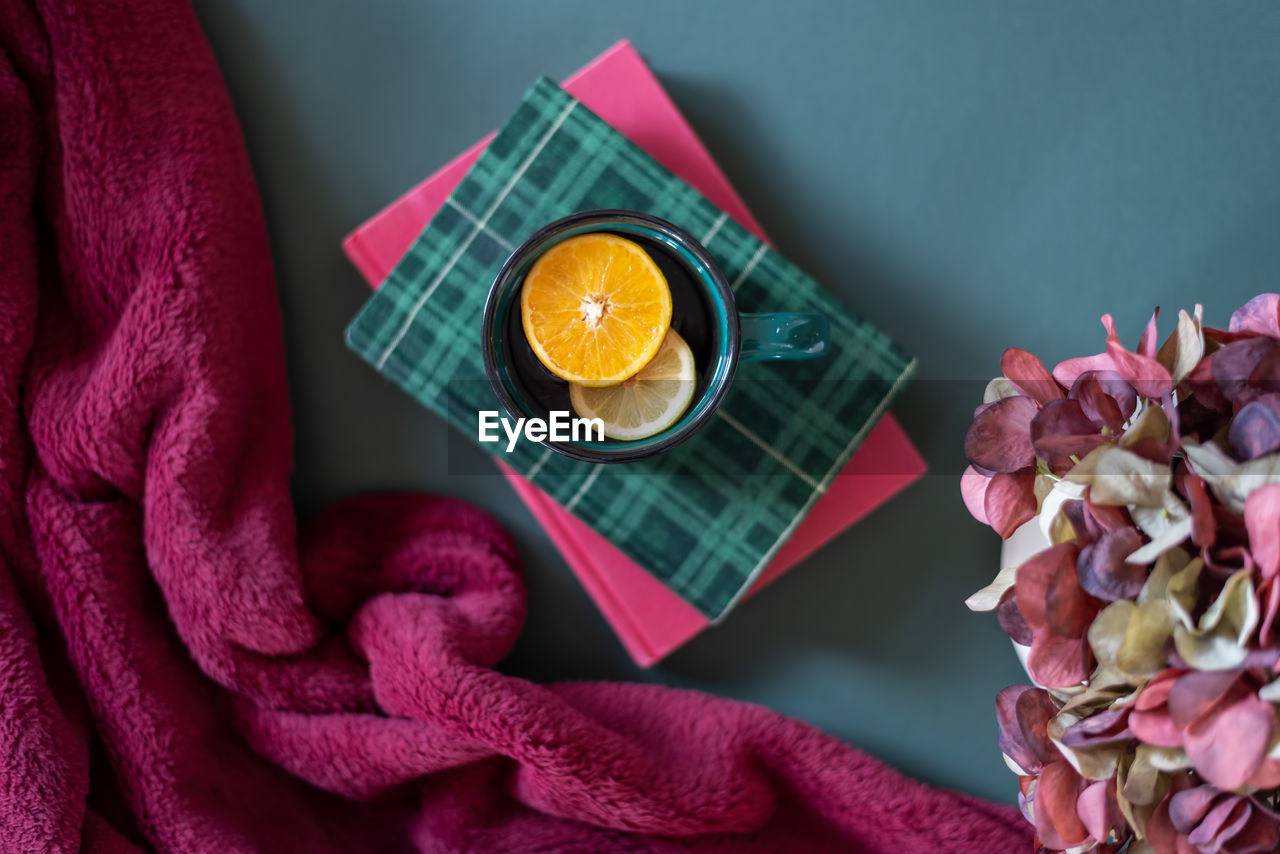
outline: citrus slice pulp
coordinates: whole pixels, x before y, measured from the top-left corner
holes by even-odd
[[[529,344],[539,361],[555,375],[569,382],[587,386],[611,386],[632,377],[656,355],[671,324],[672,298],[665,276],[649,254],[637,243],[608,233],[590,233],[564,240],[540,256],[525,277],[521,293],[522,326]]]
[[[676,422],[688,407],[696,388],[696,373],[693,355],[688,345],[674,329],[668,331],[658,352],[650,362],[631,378],[619,384],[606,387],[592,387],[570,384],[570,401],[577,415],[583,418],[599,418],[603,423],[603,432],[608,437],[620,440],[638,440],[660,433]]]

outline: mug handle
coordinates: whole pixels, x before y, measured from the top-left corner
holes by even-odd
[[[778,359],[808,359],[825,355],[829,348],[829,326],[827,318],[823,315],[814,313],[767,313],[761,314],[743,313],[739,315],[741,334],[740,360],[744,362]]]

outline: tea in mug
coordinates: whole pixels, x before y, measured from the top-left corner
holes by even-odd
[[[514,367],[532,397],[549,411],[564,410],[566,401],[580,417],[601,419],[608,438],[636,441],[659,433],[675,424],[707,381],[697,367],[710,364],[711,316],[703,294],[684,265],[657,241],[598,231],[573,237],[553,246],[535,261],[522,283],[520,320],[510,315]]]

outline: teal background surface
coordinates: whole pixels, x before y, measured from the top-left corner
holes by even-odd
[[[968,614],[961,601],[997,571],[998,540],[966,515],[958,495],[962,431],[1005,346],[1026,346],[1049,362],[1101,349],[1100,313],[1111,311],[1130,345],[1156,303],[1171,313],[1202,301],[1213,324],[1256,292],[1276,289],[1280,262],[1280,6],[1262,2],[825,2],[806,0],[456,2],[313,0],[197,0],[196,5],[226,74],[259,179],[276,258],[295,411],[296,497],[303,517],[352,492],[382,489],[430,490],[469,499],[493,512],[520,541],[529,580],[528,627],[503,670],[538,680],[623,679],[655,681],[755,701],[806,719],[921,779],[1012,802],[1016,784],[996,752],[992,697],[1022,674],[993,618]],[[562,78],[624,35],[635,42],[782,251],[920,358],[920,376],[894,409],[934,471],[652,672],[636,669],[534,520],[500,477],[486,475],[481,452],[347,351],[341,333],[368,293],[338,247],[343,234],[499,123],[538,74]]]

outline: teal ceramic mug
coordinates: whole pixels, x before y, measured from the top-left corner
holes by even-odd
[[[488,294],[482,321],[482,346],[487,376],[498,399],[511,418],[548,418],[553,411],[570,411],[568,384],[548,371],[535,357],[522,329],[519,298],[525,275],[542,254],[561,241],[583,234],[606,232],[640,243],[661,268],[673,292],[672,327],[690,344],[698,375],[692,401],[680,419],[666,429],[642,440],[542,441],[550,449],[573,458],[594,462],[628,462],[652,457],[687,440],[709,421],[729,390],[739,362],[780,359],[808,359],[826,355],[830,330],[825,315],[806,313],[739,313],[731,284],[702,245],[687,232],[657,217],[627,210],[596,210],[574,214],[545,226],[514,250],[497,275]]]

